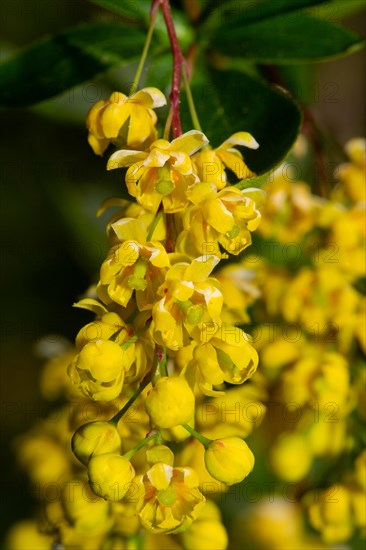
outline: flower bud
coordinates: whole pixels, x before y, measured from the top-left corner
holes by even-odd
[[[254,458],[253,454],[246,443],[241,439],[236,437],[227,438],[213,441],[208,447],[205,452],[205,464],[209,473],[216,479],[230,485],[240,482],[251,472],[254,466]]]
[[[99,339],[86,344],[70,365],[68,371],[70,377],[73,383],[79,385],[80,389],[84,394],[93,399],[99,401],[110,401],[117,397],[121,392],[124,380],[125,371],[131,366],[131,359],[128,353],[121,348],[118,344],[112,341]]]
[[[180,377],[161,377],[148,395],[145,402],[146,409],[153,423],[162,428],[168,428],[187,423],[191,420],[194,414],[195,400],[194,395],[186,380]]]
[[[107,453],[92,457],[89,463],[88,472],[90,484],[95,494],[111,501],[117,502],[123,498],[129,489],[135,474],[134,468],[128,459],[123,456],[113,453]]]
[[[98,421],[100,422],[92,422],[82,425],[75,433],[72,439],[72,449],[75,455],[83,464],[87,465],[92,457],[98,455],[108,453],[118,453],[121,449],[121,437],[118,431],[114,425],[108,422]]]
[[[88,370],[95,380],[103,382],[109,382],[115,379],[121,372],[124,361],[124,355],[123,351],[119,345],[112,341],[99,339],[86,344],[79,354],[77,364],[77,368],[81,370]]]

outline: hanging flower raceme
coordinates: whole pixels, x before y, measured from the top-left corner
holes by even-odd
[[[250,133],[244,132],[239,132],[234,134],[215,149],[206,148],[195,155],[192,159],[200,181],[206,183],[214,183],[219,190],[227,185],[227,178],[226,169],[230,170],[241,180],[245,179],[254,175],[247,166],[244,161],[241,152],[234,146],[244,146],[253,149],[257,149],[259,145]]]
[[[173,213],[183,210],[188,204],[186,193],[188,188],[198,181],[192,161],[191,156],[209,142],[202,132],[191,130],[170,142],[164,139],[160,139],[151,144],[147,152],[123,150],[115,152],[110,158],[107,166],[109,170],[118,168],[129,167],[126,174],[126,185],[131,196],[135,197],[140,205],[147,210],[156,213],[162,202],[165,213]]]
[[[139,147],[143,149],[156,139],[157,135],[155,127],[157,119],[154,109],[166,105],[166,100],[164,94],[156,88],[143,88],[129,97],[119,92],[113,92],[109,99],[97,102],[90,110],[87,117],[87,127],[89,131],[88,141],[95,154],[102,155],[111,141],[118,146],[133,148]]]

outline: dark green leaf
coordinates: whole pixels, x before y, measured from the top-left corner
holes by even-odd
[[[148,20],[151,3],[150,0],[89,0],[89,1],[118,15],[133,20],[142,21],[146,21]]]
[[[343,0],[329,0],[320,6],[309,8],[306,12],[312,16],[325,19],[330,22],[335,22],[341,19],[348,17],[365,10],[365,4],[364,0],[347,0],[347,3]]]
[[[301,122],[301,115],[297,107],[291,99],[279,90],[269,86],[243,73],[235,71],[219,71],[213,70],[204,82],[193,83],[192,91],[198,114],[203,130],[215,148],[232,134],[239,131],[248,131],[253,135],[260,145],[259,149],[255,151],[247,149],[242,150],[246,161],[251,170],[258,174],[265,173],[280,162],[286,155],[297,136]],[[184,131],[188,131],[192,126],[186,103],[183,99],[182,106],[182,112]]]
[[[77,85],[94,77],[98,74],[112,67],[130,63],[141,54],[145,38],[145,31],[131,26],[114,23],[97,23],[74,27],[35,44],[15,57],[0,65],[0,104],[4,106],[23,106],[32,104],[54,96],[73,86]]]
[[[305,62],[317,61],[351,53],[362,46],[362,40],[352,32],[321,19],[317,19],[303,15],[277,15],[270,19],[248,24],[239,18],[235,23],[224,24],[215,29],[210,45],[226,55],[243,57],[261,63],[274,63]]]
[[[253,0],[249,2],[238,2],[234,0],[228,1],[216,0],[212,0],[211,5],[216,4],[217,10],[211,16],[207,23],[210,27],[216,26],[238,24],[243,25],[269,19],[273,16],[297,12],[293,17],[297,17],[304,9],[329,2],[329,0]]]

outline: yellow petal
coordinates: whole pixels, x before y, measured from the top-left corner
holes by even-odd
[[[114,169],[133,165],[135,163],[143,161],[147,157],[147,153],[139,151],[123,150],[119,150],[112,154],[108,161],[107,166],[107,170],[111,170]]]
[[[127,145],[134,148],[138,147],[145,141],[149,138],[150,134],[153,134],[153,139],[155,136],[155,130],[153,126],[151,118],[148,112],[144,108],[139,105],[134,105],[131,110],[131,114],[130,118],[127,139]]]
[[[120,241],[125,241],[132,240],[137,242],[142,243],[146,242],[146,229],[143,223],[139,220],[132,218],[123,218],[110,225]]]
[[[228,151],[221,150],[216,152],[217,154],[225,165],[228,168],[240,179],[245,179],[252,175],[252,173],[243,160],[240,153],[236,151],[235,153]]]
[[[201,205],[203,213],[208,223],[215,229],[220,233],[225,233],[231,231],[235,223],[234,217],[228,209],[227,209],[222,201],[218,199],[210,200]]]
[[[93,151],[96,155],[98,155],[102,156],[105,151],[108,147],[109,141],[108,139],[99,139],[94,135],[90,133],[88,136],[88,142],[91,147],[92,147]]]
[[[194,357],[198,364],[200,370],[203,377],[208,383],[213,385],[217,385],[221,384],[224,380],[223,374],[220,368],[217,358],[216,352],[214,348],[211,344],[197,346],[194,351]]]
[[[165,489],[169,486],[171,479],[173,475],[173,468],[169,465],[161,462],[153,465],[148,471],[146,475],[152,484],[156,489],[161,490]]]
[[[130,108],[127,103],[121,104],[111,103],[107,105],[101,114],[101,125],[103,129],[104,135],[109,139],[117,137],[123,125],[127,120],[130,116],[131,113]]]
[[[166,99],[163,93],[158,89],[154,87],[147,87],[138,91],[130,97],[129,101],[136,101],[141,104],[147,108],[157,108],[166,105]]]
[[[219,263],[220,259],[216,256],[212,255],[205,255],[197,258],[193,260],[189,266],[185,269],[184,276],[187,280],[191,280],[197,283],[206,281],[207,278],[211,273],[215,266]]]
[[[237,132],[230,137],[221,144],[218,148],[218,150],[223,149],[227,149],[232,146],[239,145],[247,147],[253,149],[258,149],[259,145],[252,135],[247,132]]]
[[[96,138],[101,139],[105,137],[100,122],[100,116],[104,107],[110,103],[106,100],[100,100],[89,110],[86,121],[86,125],[88,129]]]
[[[192,130],[180,136],[172,141],[170,145],[170,151],[181,151],[186,153],[191,156],[195,153],[205,145],[208,144],[208,140],[206,136],[201,132],[196,130]]]

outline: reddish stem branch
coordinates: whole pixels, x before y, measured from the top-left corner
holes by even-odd
[[[172,116],[172,127],[173,137],[176,138],[182,134],[182,130],[180,116],[180,99],[181,77],[182,66],[184,62],[184,58],[181,50],[179,44],[175,30],[174,23],[172,17],[169,0],[160,0],[160,4],[163,14],[169,37],[173,56],[173,67],[172,86],[170,96],[170,100]],[[155,7],[155,0],[152,5],[153,10]]]

